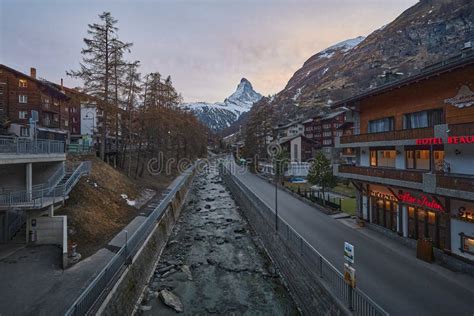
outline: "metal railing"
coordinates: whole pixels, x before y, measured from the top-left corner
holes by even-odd
[[[31,191],[29,190],[14,190],[10,188],[3,191],[0,195],[0,207],[17,207],[38,208],[42,208],[48,202],[48,204],[55,203],[60,200],[64,200],[66,196],[72,189],[82,175],[89,173],[91,168],[91,161],[86,161],[80,163],[74,170],[65,183],[58,185],[57,182],[50,186],[46,183],[33,186]],[[56,178],[60,176],[61,171],[56,171],[54,175]],[[62,179],[55,179],[59,181]]]
[[[158,205],[121,248],[117,253],[99,273],[81,294],[66,312],[65,315],[88,315],[93,307],[99,305],[118,278],[120,273],[126,265],[129,259],[133,258],[136,253],[154,228],[158,220],[163,216],[165,211],[178,191],[182,188],[194,170],[194,166],[191,166],[173,181],[173,183],[168,187],[170,190],[163,198]]]
[[[322,284],[350,310],[355,315],[389,315],[386,311],[361,290],[358,288],[352,288],[345,280],[341,272],[337,269],[282,218],[278,215],[278,235],[280,240],[290,249],[300,255],[300,261],[303,265],[307,274],[306,277]],[[249,199],[258,213],[246,212],[250,217],[248,221],[255,224],[259,233],[275,234],[275,214],[274,210],[258,197],[245,185],[225,167],[222,165],[222,175],[227,185],[234,186],[234,190],[241,191]]]
[[[49,140],[41,140],[43,139],[34,140],[27,138],[10,137],[0,136],[0,154],[58,154],[65,153],[65,144],[63,141]]]

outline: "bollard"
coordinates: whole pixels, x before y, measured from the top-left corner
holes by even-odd
[[[348,289],[348,309],[351,311],[355,310],[353,308],[353,289],[351,285],[352,284],[347,283]]]

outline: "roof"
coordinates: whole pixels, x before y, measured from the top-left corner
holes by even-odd
[[[471,65],[474,65],[474,49],[469,49],[455,56],[441,62],[430,65],[422,69],[419,73],[402,79],[396,80],[366,91],[362,93],[335,103],[330,107],[335,108],[342,107],[365,98],[380,94],[399,88],[416,83],[422,80],[426,80],[432,77],[443,73],[448,72]]]
[[[44,80],[37,79],[23,73],[7,66],[2,64],[0,64],[0,68],[3,68],[10,72],[11,72],[20,77],[22,77],[32,81],[36,83],[41,87],[47,90],[51,93],[58,97],[68,100],[69,98],[65,93],[56,87],[55,88],[54,84],[48,81]]]
[[[303,139],[313,143],[317,144],[319,143],[305,136],[301,133],[300,134],[289,136],[278,139],[278,143],[281,144],[291,141],[296,138],[301,137]]]

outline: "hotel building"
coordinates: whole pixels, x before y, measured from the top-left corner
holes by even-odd
[[[465,51],[462,55],[424,69],[418,74],[385,85],[335,104],[334,107],[345,107],[354,113],[353,133],[335,138],[335,148],[352,148],[356,157],[351,164],[333,165],[337,176],[350,179],[356,188],[358,196],[358,217],[367,222],[405,237],[417,240],[423,238],[431,240],[434,246],[444,252],[469,261],[474,261],[474,53]]]

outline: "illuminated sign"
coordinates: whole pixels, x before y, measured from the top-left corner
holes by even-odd
[[[449,136],[447,140],[448,145],[449,144],[470,144],[474,143],[474,135],[470,135],[472,136]],[[443,144],[443,139],[438,137],[433,137],[435,138],[428,138],[416,139],[416,145],[434,145]]]
[[[393,195],[380,192],[375,191],[371,191],[370,194],[372,196],[378,198],[394,201],[398,201],[398,199],[394,196]]]
[[[469,222],[474,222],[474,213],[469,211],[467,211],[465,207],[461,206],[460,208],[459,206],[457,217],[461,220]]]
[[[425,195],[421,195],[421,197],[417,198],[413,196],[410,193],[406,192],[404,193],[399,195],[398,197],[400,201],[406,203],[419,205],[419,206],[437,210],[443,210],[443,208],[439,203],[434,200],[429,200]]]

